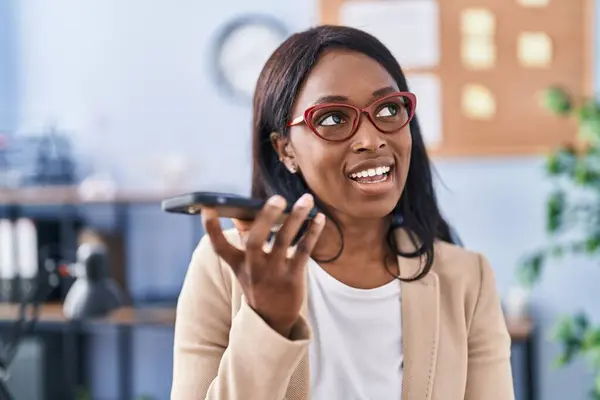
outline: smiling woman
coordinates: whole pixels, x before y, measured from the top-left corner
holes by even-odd
[[[421,399],[514,400],[510,362],[510,342],[492,272],[484,256],[453,245],[448,226],[440,214],[433,187],[430,165],[416,116],[417,98],[409,89],[400,66],[384,45],[367,33],[346,27],[322,26],[290,36],[270,57],[260,75],[254,98],[253,197],[269,199],[253,224],[223,233],[216,210],[202,210],[206,233],[194,254],[179,299],[176,326],[172,399],[240,399],[334,400]],[[274,235],[272,229],[287,203],[294,203],[292,213]],[[307,224],[306,217],[315,205],[321,212]]]

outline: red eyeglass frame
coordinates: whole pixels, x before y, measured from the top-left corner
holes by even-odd
[[[315,105],[308,108],[304,111],[303,115],[295,118],[286,125],[290,127],[305,123],[313,133],[323,140],[330,142],[340,142],[348,140],[356,134],[362,114],[366,114],[369,120],[377,130],[385,134],[391,134],[399,131],[406,127],[414,117],[417,104],[417,98],[415,94],[411,92],[407,92],[397,91],[384,96],[377,99],[362,109],[358,107],[345,103],[324,103]],[[312,115],[319,110],[330,106],[345,107],[355,110],[357,116],[354,121],[350,135],[342,139],[334,140],[326,138],[319,134],[312,121]],[[411,103],[411,108],[406,123],[400,127],[391,131],[385,131],[380,129],[375,122],[372,114],[373,106],[378,103],[394,97],[403,96],[408,98]]]

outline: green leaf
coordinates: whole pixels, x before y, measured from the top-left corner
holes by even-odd
[[[589,398],[592,400],[600,400],[600,391],[599,391],[595,389],[591,389],[589,393]]]
[[[590,98],[584,102],[575,110],[575,114],[580,122],[587,121],[585,120],[593,119],[600,114],[600,105],[595,98]]]
[[[562,88],[556,87],[552,87],[545,90],[542,95],[542,106],[546,109],[558,115],[565,115],[569,113],[572,108],[571,101],[568,95]]]
[[[563,147],[552,153],[547,157],[546,164],[546,169],[547,173],[551,176],[556,176],[562,174],[568,173],[572,170],[576,160],[576,153],[574,149],[570,147]]]
[[[575,336],[575,331],[573,321],[571,317],[563,317],[558,323],[554,329],[553,335],[554,339],[559,340],[565,342]]]
[[[545,254],[542,252],[538,252],[530,255],[524,258],[519,266],[517,270],[517,281],[522,285],[526,287],[530,287],[534,285],[540,278],[541,272],[545,259]]]
[[[573,323],[575,328],[580,335],[583,335],[584,331],[588,329],[589,325],[589,321],[587,317],[588,316],[583,313],[578,313],[573,319]]]
[[[596,375],[594,381],[594,385],[593,394],[596,396],[600,395],[600,375]]]
[[[587,158],[582,158],[578,159],[574,166],[572,177],[575,183],[579,184],[583,186],[588,186],[598,180],[598,174],[592,167]]]
[[[564,211],[566,202],[564,192],[560,191],[556,191],[550,195],[547,204],[547,230],[551,233],[555,233],[561,227],[562,223],[562,218]]]
[[[577,354],[577,350],[576,347],[571,346],[567,346],[563,351],[555,360],[554,365],[557,367],[563,367],[571,363]]]
[[[594,115],[593,117],[589,117],[581,121],[579,125],[579,134],[582,139],[592,142],[597,143],[600,141],[600,115]]]
[[[549,155],[547,160],[546,165],[547,172],[551,175],[555,175],[559,174],[562,170],[562,166],[560,160],[560,154],[558,153],[554,153],[550,155]]]
[[[570,361],[569,356],[563,353],[564,354],[561,354],[554,360],[553,365],[556,368],[560,368],[564,367],[569,364]]]
[[[600,249],[600,235],[596,234],[594,234],[585,239],[585,250],[588,254],[592,254],[596,252]]]

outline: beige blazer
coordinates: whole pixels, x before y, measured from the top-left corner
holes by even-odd
[[[310,396],[308,350],[311,334],[306,318],[307,312],[306,301],[291,339],[284,338],[269,327],[247,304],[235,276],[225,262],[216,255],[208,238],[204,236],[194,253],[178,301],[175,330],[173,378],[171,400],[309,400]],[[502,312],[492,270],[482,255],[439,241],[435,246],[435,261],[431,272],[422,280],[402,284],[402,315],[404,368],[402,400],[514,400],[514,394],[510,360],[510,339]],[[420,268],[419,260],[399,257],[402,276],[410,276]],[[231,243],[241,246],[237,231],[229,230],[224,233]],[[395,238],[403,247],[406,243],[406,234],[399,230]]]

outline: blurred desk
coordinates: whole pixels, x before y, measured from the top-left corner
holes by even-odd
[[[49,303],[40,307],[39,320],[36,332],[41,332],[53,329],[68,329],[63,350],[68,374],[67,380],[73,389],[75,385],[78,366],[78,351],[75,345],[75,335],[85,333],[93,325],[109,325],[114,326],[118,329],[119,337],[118,351],[120,379],[120,399],[132,399],[132,345],[131,328],[145,326],[173,328],[176,316],[176,309],[172,307],[144,307],[138,308],[124,307],[114,312],[109,317],[83,321],[68,321],[65,317],[62,310],[62,304]],[[537,400],[537,383],[535,379],[536,361],[534,334],[534,325],[530,319],[506,319],[508,330],[514,344],[522,344],[525,351],[524,365],[526,373],[526,400]],[[18,305],[0,304],[0,325],[10,325],[18,317]]]
[[[117,310],[107,317],[88,320],[77,323],[88,325],[100,324],[119,325],[133,326],[148,325],[160,325],[174,327],[176,308],[160,307],[124,307]],[[55,303],[41,305],[40,309],[38,323],[42,324],[65,324],[70,322],[64,316],[62,308],[62,304]],[[9,323],[17,319],[19,307],[15,304],[0,304],[0,323]]]
[[[83,360],[81,352],[85,357],[85,338],[94,326],[105,325],[116,327],[118,335],[118,344],[117,348],[119,368],[119,398],[126,400],[133,399],[132,373],[133,369],[132,329],[136,327],[162,327],[170,329],[174,327],[176,311],[174,307],[142,307],[138,308],[124,307],[114,312],[109,317],[80,321],[70,321],[65,318],[62,309],[62,304],[48,303],[40,307],[38,321],[34,330],[34,336],[41,336],[58,333],[62,338],[62,344],[59,351],[52,355],[63,358],[56,363],[52,362],[47,363],[46,374],[50,373],[57,380],[55,384],[59,394],[51,390],[53,396],[66,400],[75,399],[75,395],[78,385],[87,380],[84,374],[86,364]],[[11,304],[0,304],[0,327],[10,329],[12,325],[18,316],[19,306]],[[59,362],[64,363],[63,368],[56,366]]]
[[[536,363],[537,357],[536,351],[534,323],[528,318],[517,319],[513,318],[507,318],[506,321],[508,330],[512,340],[513,344],[520,345],[524,348],[524,365],[526,385],[526,391],[525,395],[527,400],[538,400],[537,381],[536,373],[537,369]]]

